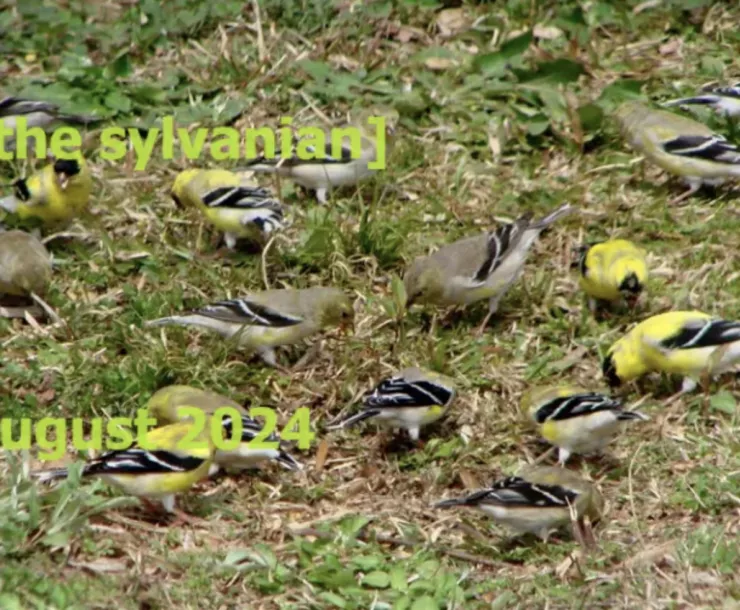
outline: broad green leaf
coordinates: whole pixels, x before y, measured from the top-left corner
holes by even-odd
[[[346,600],[340,596],[332,592],[324,591],[319,596],[319,598],[339,608],[346,608],[347,604]]]
[[[439,610],[439,604],[432,597],[428,596],[424,596],[415,600],[411,606],[411,610]]]
[[[583,65],[579,62],[569,59],[562,58],[551,61],[544,62],[536,66],[535,70],[527,71],[517,71],[517,75],[521,83],[532,85],[545,83],[554,84],[563,84],[577,81],[580,76],[585,73]]]
[[[631,79],[621,79],[612,83],[603,89],[598,101],[604,101],[616,103],[631,99],[638,99],[642,97],[641,90],[644,84],[643,82]]]
[[[737,401],[731,393],[725,390],[722,390],[710,398],[710,406],[712,410],[720,411],[732,415],[736,414],[737,408]]]
[[[241,562],[250,557],[251,552],[247,550],[233,550],[228,552],[222,564],[228,566],[233,566]]]
[[[395,566],[390,573],[390,585],[392,589],[399,591],[404,591],[408,589],[407,576],[406,572],[403,568],[399,566]]]
[[[600,128],[604,118],[604,113],[602,109],[599,105],[593,103],[589,103],[578,108],[578,113],[582,128],[586,132],[590,132],[598,130]]]
[[[507,65],[511,60],[520,56],[528,49],[533,40],[533,35],[530,30],[504,43],[498,51],[476,55],[472,63],[473,68],[475,71],[484,73],[488,75],[498,74],[502,75],[506,70]]]
[[[533,120],[527,123],[527,131],[530,135],[534,136],[538,136],[544,133],[548,129],[550,125],[550,121],[546,119],[541,119]]]
[[[109,63],[105,70],[105,74],[115,80],[118,77],[125,77],[132,73],[132,67],[129,52],[124,52]]]
[[[325,63],[311,60],[304,60],[298,63],[298,67],[302,69],[312,78],[317,81],[322,82],[328,80],[330,80],[334,71],[331,66]]]
[[[386,572],[380,571],[374,571],[365,575],[362,580],[362,584],[370,587],[383,589],[388,587],[390,584],[390,577]]]
[[[352,558],[352,564],[361,570],[366,572],[374,569],[380,565],[383,561],[380,557],[376,556],[359,556]]]
[[[116,92],[110,92],[105,98],[104,103],[108,108],[119,111],[123,113],[127,113],[131,110],[132,106],[131,100],[124,94]]]
[[[4,610],[23,610],[23,606],[19,597],[14,594],[10,593],[0,593],[0,607]]]

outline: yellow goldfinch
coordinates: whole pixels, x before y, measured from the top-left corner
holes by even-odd
[[[191,408],[198,408],[209,417],[222,407],[230,407],[240,416],[242,425],[242,441],[236,449],[223,450],[217,447],[214,456],[214,465],[211,469],[211,475],[220,467],[228,467],[242,469],[251,468],[266,460],[273,460],[289,470],[300,470],[303,466],[282,447],[278,436],[274,434],[258,439],[261,443],[277,445],[273,448],[261,447],[250,447],[250,443],[262,432],[262,426],[251,417],[246,409],[234,401],[219,394],[184,385],[171,385],[160,389],[152,395],[146,405],[149,415],[157,420],[158,425],[164,425],[182,421],[188,421],[192,419]],[[224,417],[223,428],[226,438],[231,438],[233,426],[231,419]]]
[[[208,170],[198,169],[188,169],[178,175],[172,188],[171,195],[176,204],[180,206],[190,206],[198,208],[210,223],[223,232],[227,247],[233,249],[238,238],[260,238],[282,228],[284,219],[282,206],[266,189],[253,185],[249,185],[237,175],[227,170],[215,169]]]
[[[437,508],[467,506],[476,508],[500,523],[519,533],[532,533],[546,541],[551,533],[574,520],[579,521],[586,517],[595,522],[599,520],[603,512],[603,498],[594,485],[568,470],[556,467],[538,467],[496,482],[489,488],[478,491],[461,498],[445,500],[436,504]]]
[[[407,271],[403,279],[407,296],[407,307],[415,303],[435,305],[443,307],[467,305],[487,298],[489,302],[489,311],[480,328],[481,332],[497,309],[500,300],[522,273],[529,250],[542,231],[557,220],[576,210],[567,203],[544,218],[534,221],[531,212],[523,215],[513,223],[504,225],[491,232],[463,239],[443,247],[431,255],[417,258]]]
[[[45,246],[33,236],[22,231],[0,231],[0,293],[17,296],[43,296],[46,292],[50,282],[52,273],[52,258]]]
[[[333,326],[352,326],[354,319],[354,311],[351,299],[338,288],[314,287],[305,289],[275,289],[252,293],[243,298],[217,302],[180,316],[166,317],[144,323],[146,327],[154,327],[171,325],[190,326],[211,330],[227,338],[237,337],[240,346],[258,353],[267,365],[278,366],[274,347],[296,343],[315,334],[325,328]]]
[[[591,309],[595,309],[598,301],[614,302],[624,298],[629,305],[633,306],[646,286],[648,275],[647,263],[644,252],[631,242],[620,239],[615,239],[604,242],[582,247],[578,264],[580,273],[579,284],[588,296]]]
[[[673,100],[664,103],[663,106],[669,107],[674,106],[697,105],[705,105],[710,107],[719,114],[723,114],[729,117],[733,117],[740,116],[740,82],[730,86],[709,86],[702,88],[701,93],[691,97]]]
[[[583,454],[602,451],[617,433],[622,423],[631,420],[648,420],[642,413],[624,410],[621,401],[595,392],[588,391],[572,386],[551,386],[536,388],[525,394],[522,400],[522,410],[537,426],[543,438],[559,449],[558,462],[563,466],[572,453]]]
[[[397,375],[383,380],[371,391],[364,394],[362,410],[329,427],[330,430],[348,427],[358,422],[371,418],[390,426],[407,430],[412,440],[419,441],[420,428],[439,419],[456,396],[456,391],[450,379],[436,373],[415,367],[410,367],[400,371]]]
[[[291,180],[303,187],[316,192],[316,197],[320,203],[326,203],[328,193],[338,188],[355,185],[374,174],[376,170],[370,169],[369,164],[378,161],[379,137],[387,159],[392,147],[398,113],[394,111],[367,111],[360,114],[348,127],[359,130],[360,156],[353,158],[351,145],[343,138],[338,156],[333,150],[331,130],[322,129],[324,136],[324,150],[317,150],[321,143],[317,140],[317,145],[308,144],[308,140],[300,145],[295,140],[293,155],[285,158],[278,156],[274,158],[259,157],[248,164],[247,169],[254,172],[274,173]],[[369,123],[368,119],[376,116],[385,118],[385,130],[381,132],[375,124]],[[306,156],[316,156],[307,160]]]
[[[27,179],[19,179],[14,183],[15,195],[0,200],[0,208],[15,214],[22,220],[37,219],[45,225],[62,224],[79,215],[88,205],[93,184],[87,164],[81,154],[77,159],[67,160],[60,159],[48,165],[40,172],[33,175]]]
[[[602,365],[604,375],[612,386],[617,386],[651,372],[660,372],[684,375],[682,392],[690,392],[696,388],[698,378],[705,374],[712,377],[731,370],[740,360],[740,322],[719,319],[698,311],[674,311],[653,316],[642,322],[611,346]]]
[[[87,126],[102,121],[99,117],[61,113],[58,105],[52,103],[15,97],[6,97],[0,101],[0,122],[7,128],[15,130],[20,117],[25,118],[27,130],[36,127],[47,130],[57,124],[65,123],[71,125]],[[0,147],[7,151],[16,151],[16,137],[15,133],[11,136],[7,137],[4,143],[0,142]],[[32,149],[32,143],[27,149]]]
[[[689,189],[671,202],[676,203],[696,192],[703,185],[720,185],[728,179],[740,177],[740,149],[702,123],[668,111],[653,109],[638,102],[630,101],[621,105],[616,112],[616,118],[630,146],[667,172],[683,178]]]
[[[121,489],[124,493],[148,500],[159,500],[167,512],[175,513],[175,495],[184,492],[208,475],[213,457],[213,447],[208,430],[204,428],[195,439],[190,440],[193,432],[191,422],[181,422],[148,431],[145,436],[146,449],[137,443],[126,449],[107,452],[97,458],[87,462],[82,472],[83,477],[100,477],[107,483]],[[41,471],[33,474],[42,482],[47,482],[68,477],[68,470],[63,468],[49,471]]]
[[[299,470],[303,468],[302,464],[286,451],[282,444],[278,435],[274,433],[263,437],[263,426],[250,416],[241,415],[241,439],[239,445],[234,449],[223,449],[217,448],[214,455],[214,462],[217,467],[239,470],[255,468],[265,461],[274,461],[289,470]],[[234,432],[233,418],[227,416],[222,420],[224,437],[229,440]],[[270,445],[261,447],[253,445],[257,444],[262,445]],[[215,472],[212,468],[211,473]]]

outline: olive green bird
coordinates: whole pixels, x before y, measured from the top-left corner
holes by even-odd
[[[329,287],[313,287],[305,289],[275,289],[251,293],[242,298],[221,301],[197,309],[186,314],[166,317],[146,322],[144,327],[156,327],[172,325],[189,326],[213,331],[229,339],[235,338],[241,347],[258,354],[266,364],[278,367],[275,350],[277,346],[290,345],[314,335],[324,329],[336,326],[343,328],[354,325],[354,311],[352,301],[342,290]]]
[[[512,223],[503,225],[493,231],[466,238],[445,246],[428,256],[417,258],[405,273],[403,280],[407,296],[406,307],[415,303],[433,305],[442,307],[463,306],[485,299],[489,300],[489,311],[479,329],[480,333],[497,310],[501,299],[520,276],[523,271],[528,252],[542,231],[562,217],[576,210],[567,203],[540,220],[533,220],[532,213],[526,213]]]

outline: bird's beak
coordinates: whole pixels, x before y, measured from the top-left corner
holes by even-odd
[[[69,175],[68,177],[66,173],[60,172],[58,175],[58,180],[60,187],[62,190],[66,190],[67,187],[69,182]]]

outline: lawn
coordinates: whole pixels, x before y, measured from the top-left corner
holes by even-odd
[[[196,211],[179,210],[168,196],[175,174],[186,166],[217,166],[206,156],[199,161],[151,159],[145,171],[134,171],[131,161],[105,161],[94,143],[87,154],[97,185],[89,213],[49,245],[57,265],[48,301],[64,321],[62,326],[0,319],[0,407],[3,418],[131,416],[159,388],[176,382],[218,391],[242,403],[275,407],[283,424],[298,407],[309,407],[317,441],[298,456],[307,466],[300,474],[269,467],[262,472],[204,482],[179,503],[198,523],[174,527],[152,520],[136,501],[97,483],[71,481],[51,490],[28,483],[23,470],[47,466],[30,454],[7,453],[0,459],[0,609],[156,608],[345,609],[740,608],[740,441],[740,379],[729,374],[690,395],[675,397],[680,380],[663,376],[623,388],[626,405],[638,403],[651,421],[628,426],[604,457],[573,459],[567,466],[596,482],[607,500],[607,515],[596,529],[598,545],[587,551],[564,532],[548,543],[517,539],[475,512],[433,510],[432,503],[515,472],[547,450],[519,413],[520,395],[532,385],[565,381],[602,389],[600,360],[608,346],[636,321],[669,309],[694,308],[729,319],[740,319],[740,219],[737,184],[702,192],[676,206],[667,205],[684,186],[629,151],[609,115],[620,101],[639,97],[657,102],[692,93],[706,83],[740,81],[740,6],[707,0],[461,3],[313,0],[81,2],[32,1],[0,12],[1,93],[58,101],[67,112],[96,112],[116,125],[152,127],[165,115],[181,126],[277,126],[282,115],[299,124],[340,123],[349,110],[379,105],[399,111],[398,141],[386,169],[360,187],[336,193],[325,207],[286,180],[263,179],[291,209],[292,223],[264,254],[243,251],[217,256],[217,235]],[[582,210],[551,227],[532,250],[525,272],[481,337],[474,333],[487,311],[484,304],[431,323],[431,312],[413,308],[401,323],[397,285],[412,258],[530,211],[542,216],[566,201]],[[309,359],[290,375],[265,366],[214,335],[179,328],[143,329],[143,321],[266,287],[336,285],[356,295],[355,333],[329,332],[313,340]],[[455,378],[459,394],[446,418],[423,432],[424,446],[409,448],[372,424],[328,435],[320,430],[383,377],[411,364],[432,368]],[[651,282],[636,311],[618,310],[596,318],[588,309],[571,265],[578,244],[625,236],[649,251]],[[729,137],[738,133],[733,124],[701,108],[693,114]],[[26,161],[1,164],[4,184],[28,170]],[[296,363],[308,348],[303,344],[279,353],[284,365]]]

